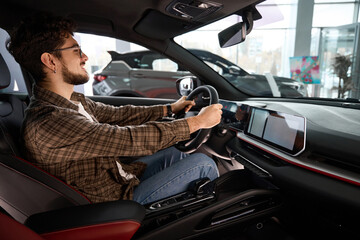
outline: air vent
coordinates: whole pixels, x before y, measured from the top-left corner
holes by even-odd
[[[206,1],[202,1],[180,0],[175,0],[166,9],[169,13],[185,19],[193,21],[198,20],[222,8],[222,4],[213,2]]]

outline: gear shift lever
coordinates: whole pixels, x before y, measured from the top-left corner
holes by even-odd
[[[214,185],[209,178],[205,177],[207,178],[201,178],[203,179],[196,180],[191,183],[193,185],[190,187],[196,196],[213,193],[214,189]]]

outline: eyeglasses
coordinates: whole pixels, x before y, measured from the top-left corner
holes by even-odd
[[[83,57],[81,48],[79,47],[81,46],[73,46],[71,47],[64,48],[60,49],[56,49],[49,52],[62,51],[72,49],[78,49],[79,51],[79,55],[81,59]]]

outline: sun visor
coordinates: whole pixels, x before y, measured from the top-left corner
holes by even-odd
[[[161,40],[174,37],[180,35],[193,29],[201,24],[198,22],[190,22],[169,16],[162,13],[154,10],[150,10],[136,25],[134,29],[136,32],[144,36],[154,39],[159,39]]]
[[[74,19],[77,23],[78,27],[77,31],[98,34],[104,34],[108,36],[113,33],[114,33],[114,26],[112,21],[108,19],[104,18],[80,14],[71,14],[67,17]]]

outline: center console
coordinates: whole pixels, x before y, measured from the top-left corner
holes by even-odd
[[[158,212],[171,211],[172,209],[181,207],[182,208],[194,205],[194,206],[198,205],[202,202],[211,200],[215,198],[215,183],[211,182],[209,178],[203,178],[192,183],[188,191],[179,194],[150,204],[146,206],[148,213],[154,213]]]
[[[214,231],[228,228],[237,224],[245,224],[250,220],[267,217],[279,208],[282,202],[279,194],[277,190],[261,182],[261,179],[255,178],[252,173],[246,170],[235,170],[224,174],[215,180],[202,179],[194,183],[189,191],[146,205],[146,215],[139,230],[134,237],[134,239],[179,239],[203,235],[210,234]]]

